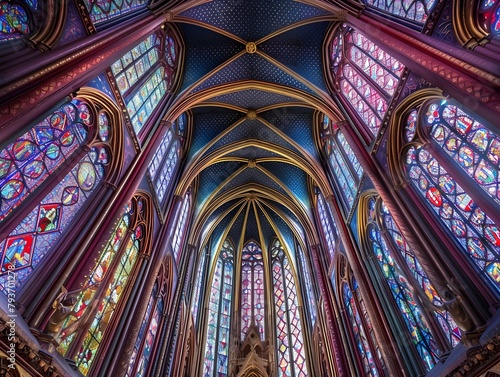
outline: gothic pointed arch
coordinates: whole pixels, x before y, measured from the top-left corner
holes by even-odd
[[[120,323],[120,314],[137,277],[138,268],[146,261],[144,257],[150,254],[152,245],[153,215],[154,208],[151,196],[145,192],[138,191],[125,206],[103,249],[99,250],[93,266],[88,270],[80,271],[82,288],[76,290],[73,305],[73,310],[76,314],[65,319],[56,335],[59,344],[57,350],[61,354],[74,359],[80,372],[85,375],[99,369],[99,360],[98,356],[102,346],[108,343],[115,327]]]
[[[346,24],[337,23],[332,25],[325,39],[327,47],[324,52],[325,74],[330,91],[338,94],[341,101],[353,122],[367,144],[377,136],[382,125],[391,101],[399,89],[399,84],[405,68],[402,63],[371,41],[368,36]]]
[[[64,2],[60,2],[55,0],[30,0],[28,1],[2,1],[0,4],[2,10],[0,34],[0,49],[1,55],[6,57],[10,54],[24,54],[23,49],[28,48],[31,50],[37,49],[44,51],[51,49],[59,39],[64,27],[67,15],[67,6]]]
[[[150,366],[154,358],[155,347],[158,341],[157,333],[159,333],[164,321],[164,314],[168,307],[170,294],[172,289],[172,283],[173,271],[171,267],[170,256],[167,256],[162,264],[149,298],[145,313],[140,326],[138,335],[136,339],[125,377],[134,376],[145,376],[151,368]]]
[[[150,131],[154,123],[163,112],[162,108],[168,101],[172,99],[172,95],[180,85],[184,50],[182,40],[176,27],[171,24],[164,24],[132,48],[132,49],[111,65],[110,79],[120,94],[123,105],[127,111],[124,115],[131,124],[134,132],[140,141]]]
[[[389,319],[393,331],[397,332],[402,331],[413,346],[416,353],[412,357],[417,358],[426,370],[430,370],[435,364],[442,353],[447,351],[457,344],[460,338],[460,334],[456,324],[449,314],[442,298],[438,295],[418,261],[394,223],[387,209],[374,191],[367,191],[361,195],[358,211],[358,229],[365,253],[373,263],[368,263],[373,275],[372,282],[381,281],[381,290],[388,293],[378,298],[387,306],[398,313],[398,318]],[[405,352],[411,355],[411,351],[405,347]]]
[[[498,39],[500,36],[500,2],[493,0],[458,0],[453,3],[453,18],[452,23],[455,34],[460,43],[465,47],[469,49],[473,49],[478,46],[482,46],[488,43],[493,39]]]
[[[235,248],[233,242],[229,239],[225,239],[222,244],[213,263],[210,279],[210,291],[205,300],[208,300],[208,316],[206,326],[206,335],[204,339],[204,358],[202,358],[202,375],[207,376],[220,377],[228,375],[229,360],[230,328],[232,314],[234,282],[235,258]]]
[[[469,264],[484,280],[497,295],[499,291],[499,249],[500,231],[498,226],[500,219],[499,175],[498,177],[500,142],[497,127],[488,123],[453,99],[444,98],[439,90],[428,89],[415,92],[402,102],[395,112],[391,125],[388,154],[389,167],[395,184],[409,188],[424,205],[427,211],[461,252],[456,257],[467,260]]]
[[[299,288],[297,290],[296,277],[289,254],[284,248],[280,240],[275,237],[270,247],[271,260],[270,264],[274,297],[273,301],[274,305],[274,310],[276,338],[275,343],[277,368],[279,377],[288,375],[289,371],[293,370],[294,375],[308,375],[308,369],[304,344],[304,336],[303,332],[307,328],[303,324],[303,319],[299,304]]]
[[[98,210],[98,203],[94,200],[103,196],[107,186],[115,184],[119,176],[123,160],[123,130],[121,114],[115,104],[103,93],[91,88],[82,88],[76,95],[48,114],[39,122],[32,126],[5,147],[1,153],[2,169],[0,173],[1,206],[0,215],[3,230],[0,245],[2,256],[2,271],[13,270],[18,271],[18,289],[28,292],[31,279],[38,279],[48,271],[39,267],[49,265],[62,256],[60,245],[67,245],[71,238],[66,236],[68,231],[77,229],[84,225],[78,221],[87,217],[92,209]]]

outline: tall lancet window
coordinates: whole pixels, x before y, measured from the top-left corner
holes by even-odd
[[[356,342],[357,350],[363,361],[365,371],[363,376],[372,377],[380,376],[377,370],[376,362],[368,339],[361,318],[353,292],[346,282],[343,286],[343,298],[344,304],[350,323],[353,335]],[[352,282],[354,292],[357,288],[357,283],[354,278]]]
[[[376,209],[379,216],[380,229],[384,230],[388,243],[388,247],[395,252],[399,253],[401,257],[402,267],[406,271],[408,276],[413,275],[415,284],[421,289],[420,292],[425,294],[425,296],[431,303],[437,307],[443,307],[443,299],[437,293],[419,262],[398,228],[385,204],[380,203],[380,207]],[[452,318],[448,311],[434,311],[434,315],[437,322],[442,329],[445,337],[450,346],[454,347],[459,343],[461,335],[457,325]]]
[[[225,240],[223,244],[216,262],[212,281],[208,309],[207,330],[203,370],[203,377],[224,377],[228,375],[228,365],[230,338],[231,313],[233,292],[234,256],[234,247],[229,240]]]
[[[177,46],[171,30],[167,28],[166,30],[160,29],[141,42],[112,65],[111,69],[119,90],[126,104],[127,109],[134,131],[138,135],[161,101],[171,88],[177,65]]]
[[[182,247],[183,240],[185,239],[186,227],[190,208],[191,196],[189,192],[188,192],[185,197],[182,204],[177,222],[172,239],[171,243],[173,255],[176,262],[179,263]]]
[[[167,131],[149,164],[148,169],[148,177],[154,189],[158,201],[161,207],[165,207],[168,202],[170,197],[168,194],[171,190],[174,179],[174,175],[177,169],[181,152],[181,147],[183,140],[185,118],[186,114],[182,114]]]
[[[297,243],[296,251],[299,258],[305,289],[305,291],[307,298],[309,314],[311,322],[311,326],[314,326],[317,317],[316,298],[312,282],[313,282],[310,273],[309,266],[306,259],[303,251],[301,247]]]
[[[272,272],[274,291],[275,317],[276,319],[276,349],[278,372],[278,377],[304,377],[308,375],[302,331],[296,284],[291,264],[279,240],[276,238],[273,242],[271,251],[272,261]]]
[[[198,267],[196,275],[196,280],[194,286],[192,298],[191,310],[193,318],[193,323],[198,327],[198,315],[203,304],[199,301],[203,300],[203,293],[202,288],[204,280],[205,272],[205,264],[207,258],[204,251],[200,257],[198,264]]]
[[[403,154],[403,163],[406,174],[403,179],[408,179],[412,187],[443,226],[445,230],[458,245],[477,271],[500,293],[500,231],[498,222],[500,218],[500,139],[493,126],[482,122],[471,113],[461,109],[454,101],[434,98],[425,102],[418,108],[409,109],[402,123],[394,128],[393,138],[398,133],[406,143],[399,152]],[[429,147],[423,148],[425,142]]]
[[[115,322],[114,315],[121,303],[122,294],[129,289],[129,284],[133,284],[134,270],[140,252],[146,252],[145,247],[149,243],[150,221],[148,213],[152,204],[141,194],[133,197],[131,201],[126,205],[122,216],[108,241],[97,257],[94,265],[84,281],[83,288],[76,298],[76,303],[74,307],[75,317],[71,316],[66,319],[62,327],[58,351],[69,358],[74,352],[77,367],[83,375],[87,375],[91,370],[93,364],[98,358],[99,347],[108,335],[106,329]],[[78,325],[83,326],[84,331],[79,329]]]
[[[376,202],[374,198],[370,197],[367,204],[366,213],[365,228],[362,232],[367,237],[365,241],[372,251],[380,271],[386,282],[394,300],[394,307],[398,308],[409,335],[416,347],[416,349],[427,370],[430,370],[438,360],[440,352],[429,327],[429,322],[425,315],[417,304],[419,298],[412,292],[411,283],[403,273],[402,266],[399,264],[381,231],[376,219]]]
[[[261,248],[256,242],[250,241],[244,246],[242,254],[241,281],[241,339],[244,340],[248,332],[250,326],[256,325],[258,329],[262,340],[265,340],[265,318],[264,307],[265,303],[264,296],[264,268]]]
[[[324,114],[321,127],[321,136],[325,153],[330,167],[335,179],[335,183],[337,186],[337,190],[344,206],[348,212],[352,208],[356,196],[359,183],[363,173],[363,170],[354,152],[348,143],[345,137],[335,124]]]
[[[421,26],[427,19],[434,5],[438,1],[434,0],[417,0],[409,2],[406,0],[362,0],[363,3],[391,16],[396,16],[396,18],[402,18],[409,21],[412,21]]]
[[[398,85],[404,67],[400,62],[384,51],[359,32],[347,26],[340,26],[333,36],[329,51],[330,57],[330,67],[331,73],[340,87],[339,93],[348,105],[352,113],[360,119],[367,137],[372,138],[377,135],[390,102]]]
[[[323,232],[330,257],[330,260],[332,260],[334,256],[335,252],[335,247],[336,243],[335,238],[337,231],[336,227],[332,220],[330,212],[324,199],[320,192],[317,195],[317,206],[318,214]]]

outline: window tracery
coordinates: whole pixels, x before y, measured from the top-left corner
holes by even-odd
[[[149,223],[147,213],[151,211],[145,197],[140,195],[135,197],[125,206],[123,214],[106,245],[99,255],[94,266],[90,271],[76,300],[74,310],[76,317],[68,317],[63,324],[58,350],[62,354],[70,357],[72,353],[76,354],[75,361],[80,372],[84,375],[88,374],[97,356],[100,344],[104,340],[107,329],[123,294],[129,285],[133,283],[129,281],[140,252],[144,252],[145,245],[148,241]],[[87,328],[81,344],[76,344],[81,337],[79,331]],[[81,328],[82,322],[90,326]]]
[[[167,194],[171,188],[173,180],[172,179],[176,171],[181,153],[181,145],[184,140],[185,125],[186,119],[186,115],[182,114],[176,121],[173,126],[169,128],[166,134],[163,138],[154,155],[148,167],[148,172],[158,200],[162,206],[166,204],[168,195]]]
[[[365,242],[375,257],[380,272],[385,280],[394,300],[394,306],[398,309],[400,314],[419,355],[427,370],[430,370],[438,360],[440,352],[429,326],[429,320],[421,310],[417,303],[420,298],[412,287],[412,284],[404,274],[402,265],[399,264],[397,259],[388,244],[388,240],[383,235],[377,220],[376,201],[374,197],[367,197],[366,208],[360,207],[360,210],[366,211],[365,236]]]
[[[357,346],[357,350],[360,355],[364,365],[364,375],[372,377],[379,376],[373,352],[372,351],[358,310],[353,293],[348,284],[344,283],[343,286],[343,302],[347,312],[347,316],[349,320],[355,341]],[[353,279],[353,290],[357,290],[357,283],[355,279]]]
[[[325,239],[327,248],[330,256],[330,260],[332,260],[335,254],[336,248],[336,240],[337,230],[336,226],[333,221],[323,197],[320,192],[317,195],[317,208],[318,214]]]
[[[242,253],[241,280],[241,303],[240,307],[241,313],[241,339],[244,340],[251,325],[254,324],[258,327],[261,339],[265,341],[265,314],[264,309],[265,305],[264,294],[264,266],[262,256],[262,252],[259,245],[255,241],[250,241],[244,247]]]
[[[313,286],[313,280],[312,280],[308,264],[303,251],[301,247],[297,243],[297,254],[299,258],[302,273],[303,281],[307,298],[310,319],[311,321],[311,327],[314,327],[316,320],[317,316],[316,297]]]
[[[176,262],[179,263],[180,259],[180,255],[183,237],[186,231],[186,226],[190,208],[190,193],[187,193],[183,201],[182,206],[180,209],[180,213],[172,239],[172,251]]]
[[[406,144],[401,147],[404,155],[404,172],[411,186],[442,225],[452,239],[456,240],[464,254],[487,281],[498,291],[500,287],[500,230],[493,219],[497,215],[499,206],[499,171],[500,137],[490,130],[490,126],[477,120],[473,114],[465,111],[451,100],[446,101],[441,98],[435,98],[406,111],[404,127],[401,131],[404,135]],[[432,148],[422,148],[423,143],[430,143]],[[477,201],[483,203],[480,207]]]
[[[0,243],[1,260],[0,283],[2,290],[6,281],[8,271],[17,271],[17,288],[22,287],[30,276],[41,264],[68,229],[73,228],[77,213],[91,203],[87,200],[94,194],[108,175],[110,165],[115,166],[120,158],[113,154],[121,140],[121,134],[112,130],[119,127],[106,110],[83,98],[75,98],[60,107],[19,137],[0,152],[0,220],[6,220],[16,215],[19,205],[32,205],[32,209],[24,219],[20,219],[18,224]],[[50,192],[33,206],[32,201],[40,190],[47,190]],[[60,181],[52,177],[66,172]]]
[[[200,259],[197,271],[194,287],[192,299],[191,311],[193,318],[193,322],[196,327],[198,324],[198,316],[200,305],[202,306],[201,300],[203,300],[203,296],[202,287],[204,279],[205,272],[206,254],[201,254]]]
[[[4,1],[0,2],[0,42],[11,41],[22,38],[31,34],[35,31],[33,27],[33,15],[39,12],[40,5],[39,5],[37,0],[29,0],[31,1],[19,2],[10,2]]]
[[[166,27],[166,31],[161,29],[149,36],[112,65],[111,69],[119,90],[126,104],[127,111],[130,117],[134,131],[138,136],[151,115],[162,100],[170,91],[172,86],[177,64],[178,47],[171,29]]]
[[[275,239],[271,247],[272,265],[272,274],[274,290],[274,295],[276,330],[277,339],[276,340],[278,372],[278,377],[291,376],[307,376],[308,372],[306,364],[306,359],[302,334],[302,327],[298,303],[298,299],[295,281],[290,262],[279,240]]]
[[[231,313],[233,291],[234,257],[234,247],[229,240],[225,240],[223,244],[216,262],[215,269],[211,285],[208,311],[207,330],[205,350],[205,358],[203,364],[203,377],[223,377],[228,375]]]
[[[343,134],[338,128],[326,115],[323,115],[321,134],[324,150],[330,167],[335,179],[339,194],[348,213],[354,204],[360,180],[363,174],[363,170],[358,160]]]
[[[345,99],[353,111],[358,117],[371,138],[377,135],[390,102],[399,83],[404,67],[399,61],[380,48],[359,32],[347,26],[339,26],[332,38],[329,49],[330,63],[330,68],[332,75],[337,82],[339,95]]]
[[[436,2],[435,0],[419,0],[408,3],[403,0],[389,1],[391,0],[362,0],[363,3],[367,5],[378,9],[387,14],[396,16],[407,20],[414,21],[419,24],[424,24]]]

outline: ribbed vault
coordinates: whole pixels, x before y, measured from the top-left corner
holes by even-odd
[[[166,115],[171,120],[189,109],[192,119],[191,146],[177,193],[182,196],[193,183],[197,182],[198,192],[193,229],[190,242],[201,247],[210,242],[215,246],[229,235],[239,250],[251,239],[257,240],[265,249],[276,235],[286,244],[295,238],[304,246],[305,236],[315,243],[310,193],[313,186],[317,186],[327,196],[332,195],[329,183],[320,162],[314,129],[315,111],[320,110],[338,121],[342,117],[326,88],[323,71],[323,42],[330,24],[337,17],[324,7],[291,0],[279,1],[237,1],[215,0],[208,2],[183,3],[182,8],[172,10],[173,20],[178,26],[183,36],[186,49],[186,60],[180,92]],[[279,15],[275,18],[268,18],[269,13]]]

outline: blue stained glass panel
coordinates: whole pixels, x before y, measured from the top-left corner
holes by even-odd
[[[439,351],[431,333],[426,320],[419,308],[406,278],[402,275],[401,270],[393,256],[385,240],[382,236],[379,228],[372,217],[375,212],[375,200],[370,198],[369,207],[369,217],[372,222],[367,226],[368,234],[368,239],[381,271],[388,285],[397,306],[404,320],[410,335],[423,362],[429,371],[434,366],[439,356]]]

